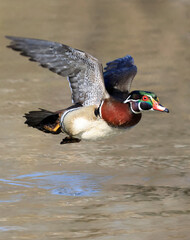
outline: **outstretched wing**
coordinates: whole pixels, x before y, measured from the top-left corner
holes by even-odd
[[[110,95],[106,92],[103,79],[102,66],[97,59],[90,55],[86,53],[81,51],[59,43],[42,40],[25,38],[8,36],[6,37],[11,40],[9,47],[16,51],[20,51],[21,55],[29,57],[31,61],[39,62],[41,66],[47,68],[52,71],[64,77],[68,76],[72,93],[72,99],[74,103],[79,103],[83,105],[83,106],[94,105],[94,104],[99,105],[102,99]]]
[[[108,65],[103,69],[105,70],[104,74],[104,78],[106,89],[110,95],[119,100],[120,101],[124,101],[127,97],[129,93],[133,78],[134,78],[137,72],[137,68],[134,64],[134,60],[131,56],[127,55],[125,57],[116,59],[116,60],[107,63],[106,65]]]

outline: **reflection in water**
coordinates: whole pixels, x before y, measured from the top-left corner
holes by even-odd
[[[11,185],[16,186],[20,186],[28,188],[35,187],[44,189],[48,190],[53,194],[68,196],[93,196],[97,194],[101,191],[101,183],[108,181],[111,177],[107,176],[103,176],[103,177],[85,173],[81,173],[78,171],[70,173],[66,172],[44,172],[46,173],[39,172],[31,174],[18,176],[11,180],[0,179],[0,182]]]
[[[106,191],[112,192],[112,196],[115,198],[122,195],[123,200],[128,202],[133,201],[137,202],[146,201],[153,201],[162,200],[168,197],[176,198],[181,197],[190,197],[190,188],[173,187],[161,186],[145,186],[141,185],[121,184],[114,184],[114,176],[105,176],[86,173],[82,173],[79,171],[67,172],[63,171],[53,172],[47,171],[49,172],[36,172],[31,174],[27,174],[13,177],[11,180],[1,179],[0,178],[0,182],[5,185],[17,186],[27,188],[36,188],[48,190],[51,194],[67,196],[86,197],[94,197],[100,195],[100,192],[103,197],[105,189],[102,184],[109,183],[109,187]],[[6,200],[0,199],[1,203],[11,202],[15,202],[20,201],[24,194],[15,194],[13,199]]]

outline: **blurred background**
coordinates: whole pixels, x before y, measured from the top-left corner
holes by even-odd
[[[138,240],[177,239],[184,240],[189,239],[190,203],[190,140],[190,126],[189,99],[190,87],[189,78],[190,72],[189,63],[190,23],[189,18],[190,2],[186,0],[88,0],[39,0],[28,1],[20,0],[0,0],[0,67],[1,71],[0,80],[0,165],[0,239],[91,239],[96,240],[129,239]],[[59,144],[64,135],[49,135],[28,127],[24,123],[23,113],[41,108],[54,111],[69,106],[71,102],[71,95],[67,80],[39,66],[7,48],[9,41],[3,37],[6,35],[29,37],[60,42],[89,53],[99,59],[104,66],[109,61],[129,54],[133,56],[139,72],[133,81],[132,90],[145,90],[155,92],[163,105],[170,109],[170,114],[156,112],[144,113],[142,120],[136,127],[120,135],[94,142],[83,142],[63,146]]]

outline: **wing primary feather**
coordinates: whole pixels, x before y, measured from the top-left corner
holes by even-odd
[[[5,37],[12,41],[8,47],[16,51],[19,51],[21,55],[29,57],[29,61],[34,61],[40,63],[41,66],[47,68],[51,71],[56,73],[64,77],[68,77],[69,81],[72,91],[72,98],[74,103],[79,103],[84,106],[89,105],[99,105],[103,98],[110,97],[105,88],[103,77],[102,65],[100,64],[98,60],[89,54],[79,50],[60,43],[43,40],[27,38],[7,36]]]

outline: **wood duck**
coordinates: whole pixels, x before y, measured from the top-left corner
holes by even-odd
[[[59,43],[42,40],[8,36],[6,37],[12,41],[8,47],[21,52],[21,55],[29,57],[29,60],[38,62],[42,66],[64,77],[67,77],[71,88],[73,105],[67,108],[54,112],[49,111],[42,109],[38,111],[31,111],[25,114],[26,122],[28,126],[36,128],[47,133],[58,134],[62,131],[68,135],[60,142],[62,144],[78,142],[82,139],[89,140],[93,140],[104,137],[123,129],[127,129],[136,125],[140,120],[143,111],[147,111],[154,110],[168,113],[170,111],[161,105],[158,98],[153,92],[143,91],[135,91],[129,92],[132,81],[137,72],[137,68],[132,57],[128,55],[122,58],[117,59],[108,63],[103,72],[102,64],[95,58],[89,54],[84,52]]]

